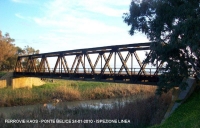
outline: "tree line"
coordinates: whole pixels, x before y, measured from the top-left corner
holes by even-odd
[[[21,55],[25,55],[38,54],[39,52],[39,50],[35,50],[35,49],[29,46],[28,45],[23,48],[19,47],[20,46],[15,46],[14,41],[15,41],[14,39],[10,37],[9,33],[7,33],[3,35],[1,30],[0,33],[0,71],[6,71],[13,70],[15,66],[17,58],[17,56]]]
[[[124,13],[123,17],[126,24],[130,26],[130,35],[134,35],[137,31],[144,33],[150,41],[154,42],[156,43],[152,43],[151,48],[152,51],[150,56],[146,60],[144,63],[150,63],[155,65],[156,61],[159,61],[166,64],[165,68],[165,72],[160,76],[158,84],[159,87],[156,93],[161,94],[162,92],[166,92],[175,86],[178,86],[183,89],[187,87],[186,80],[190,75],[190,70],[194,71],[194,76],[200,81],[200,0],[132,0],[128,13]]]

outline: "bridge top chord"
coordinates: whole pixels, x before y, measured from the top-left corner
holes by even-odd
[[[107,46],[91,48],[78,49],[72,50],[61,51],[46,53],[36,54],[30,55],[26,55],[18,56],[18,58],[29,57],[37,58],[41,58],[43,56],[48,57],[52,57],[62,55],[73,55],[85,53],[91,54],[94,53],[104,52],[119,51],[128,51],[133,52],[141,50],[150,50],[150,48],[151,42],[146,42],[148,43],[137,43],[131,44],[117,45]]]

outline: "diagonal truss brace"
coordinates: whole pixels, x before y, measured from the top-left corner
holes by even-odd
[[[96,65],[94,67],[92,63],[92,62],[89,56],[89,54],[86,54],[86,57],[87,57],[89,63],[92,70],[92,74],[95,74],[95,67],[96,67]],[[97,63],[99,62],[97,61]],[[98,58],[97,58],[98,61]],[[96,63],[95,64],[96,64]]]
[[[62,69],[64,69],[65,73],[70,73],[70,69],[69,68],[66,60],[64,56],[63,55],[59,55],[61,56],[58,56],[54,69],[53,73],[54,72],[55,73],[58,66],[59,64],[59,70],[58,68],[59,72],[63,73],[62,72]]]
[[[37,71],[39,73],[45,72],[47,68],[47,70],[49,71],[47,72],[51,73],[49,64],[46,57],[42,57],[41,62],[40,61],[39,67]],[[48,67],[46,68],[46,65]]]
[[[101,57],[101,55],[99,54],[96,60],[94,65],[94,69],[95,69],[97,65],[99,60]]]
[[[78,58],[77,54],[74,60],[71,68],[70,73],[73,73],[73,69]]]
[[[142,63],[139,58],[139,57],[136,52],[136,51],[133,53],[140,67],[140,71],[138,73],[139,75],[141,71],[144,75],[146,75],[146,71],[143,69],[145,68],[147,64],[142,64]]]
[[[143,71],[147,64],[148,63],[144,63],[144,65],[143,63],[140,69],[140,71],[139,71],[137,76],[139,76],[143,73],[142,72],[144,73],[144,71]],[[152,51],[151,50],[147,56],[147,59],[149,57]],[[143,75],[146,75],[146,71],[145,74]]]
[[[106,69],[107,66],[110,72],[110,74],[114,74],[113,73],[112,69],[109,64],[111,58],[113,54],[113,52],[110,52],[109,56],[108,57],[107,59],[105,53],[103,55],[105,62],[105,64],[101,70],[101,74],[103,75]]]
[[[124,59],[121,53],[122,52],[118,52],[118,54],[122,63],[122,65],[118,73],[118,74],[122,74],[121,73],[123,69],[124,68],[129,76],[130,76],[130,73],[128,68],[126,64],[131,54],[130,53],[129,51],[126,57],[124,61]]]
[[[61,59],[61,63],[64,69],[65,73],[69,73],[70,72],[67,61],[66,60],[64,56],[62,56]]]
[[[78,60],[74,73],[77,73],[79,65],[80,65],[80,62],[82,64],[84,71],[85,74],[86,72],[86,71],[84,63],[82,60],[82,56],[84,55],[78,55],[80,56],[76,55],[79,56],[77,58]]]
[[[155,73],[154,74],[154,75],[158,75],[159,71],[159,69],[163,66],[163,62],[161,62],[156,69]]]
[[[26,70],[28,70],[25,72],[35,72],[35,74],[37,70],[36,65],[35,59],[34,59],[30,57],[29,58],[27,62]]]
[[[18,72],[22,72],[23,70],[22,62],[22,58],[18,58],[17,63],[16,61],[15,71]]]

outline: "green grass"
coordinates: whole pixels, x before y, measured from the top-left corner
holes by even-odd
[[[85,82],[81,81],[77,81],[76,83],[74,82],[71,83],[71,86],[75,88],[78,88],[80,91],[84,91],[89,89],[93,89],[97,87],[106,87],[111,84],[103,82],[89,82],[83,81]]]
[[[154,128],[199,128],[200,126],[200,89],[197,89],[190,97],[189,99],[178,108],[175,111],[163,124],[157,126],[151,127]]]
[[[32,89],[28,88],[13,89],[10,87],[0,89],[0,106],[5,107],[9,106],[26,105],[51,102],[56,99],[59,99],[63,101],[85,100],[98,99],[114,98],[119,97],[124,97],[136,95],[142,92],[146,92],[146,95],[150,95],[154,93],[156,88],[157,87],[149,86],[132,85],[124,84],[114,84],[99,82],[92,82],[76,81],[56,80],[52,83],[47,83],[41,86],[34,86]]]

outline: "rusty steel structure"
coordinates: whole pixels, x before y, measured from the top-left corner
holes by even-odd
[[[151,43],[149,42],[147,43],[142,43],[119,45],[109,46],[92,48],[72,50],[63,51],[30,55],[18,56],[14,72],[14,77],[31,76],[45,78],[57,78],[77,80],[82,80],[103,81],[110,82],[137,83],[150,84],[154,84],[158,81],[159,69],[163,65],[160,63],[154,68],[146,68],[146,64],[142,63],[141,59],[139,58],[138,51],[148,51],[147,57],[151,52],[150,47]],[[133,61],[136,60],[138,67],[134,67]],[[55,59],[50,62],[50,58],[54,58]],[[53,61],[55,61],[54,64],[49,64]],[[73,62],[70,67],[69,62]]]

